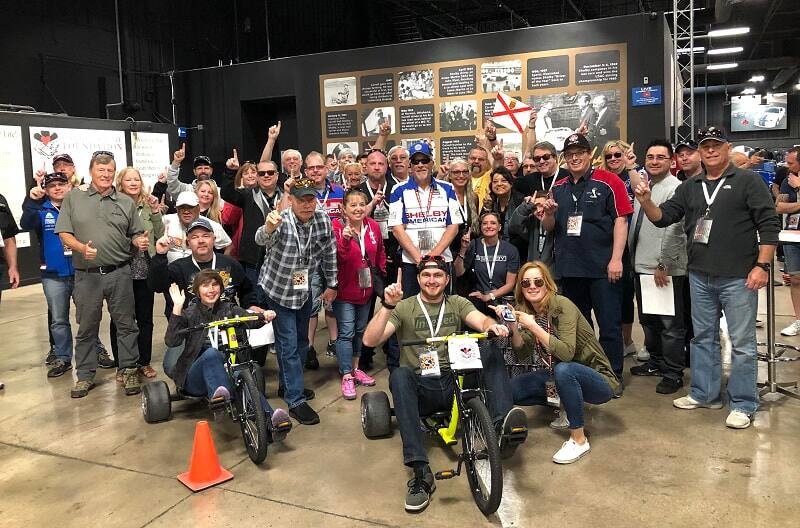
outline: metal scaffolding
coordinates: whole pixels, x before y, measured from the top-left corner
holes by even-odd
[[[673,107],[674,141],[676,143],[691,139],[695,131],[694,108],[694,89],[695,85],[694,68],[694,0],[673,0],[673,50],[674,70],[676,77],[675,88],[676,92]]]

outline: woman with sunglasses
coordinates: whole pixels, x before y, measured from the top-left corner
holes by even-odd
[[[466,238],[467,242],[480,235],[479,212],[477,202],[477,198],[472,187],[469,166],[465,160],[458,158],[440,167],[439,179],[445,179],[451,183],[455,192],[463,223],[459,225],[459,232],[450,245],[451,252],[454,256],[462,252],[462,240]],[[469,293],[474,291],[474,281],[457,279],[454,285],[455,292],[460,295],[466,297]]]
[[[480,217],[481,238],[470,240],[462,237],[461,247],[456,256],[454,262],[457,277],[463,277],[468,270],[474,278],[475,289],[467,295],[478,310],[487,315],[494,316],[495,312],[489,305],[507,295],[512,294],[520,264],[519,254],[516,248],[508,242],[500,239],[500,223],[499,214],[494,212],[485,212]]]
[[[536,355],[546,368],[517,376],[511,379],[514,403],[518,405],[563,405],[569,422],[570,437],[553,456],[553,461],[560,464],[572,463],[588,453],[590,446],[584,431],[584,403],[601,404],[610,400],[619,383],[595,335],[593,328],[571,301],[558,293],[552,274],[545,264],[537,261],[526,263],[519,272],[515,292],[515,314],[517,322],[508,323],[513,348],[518,359]],[[496,307],[497,316],[501,315],[503,307]]]
[[[634,203],[633,189],[640,180],[635,154],[633,150],[633,145],[621,140],[614,140],[606,143],[603,149],[601,168],[617,175],[625,185],[631,205]],[[622,308],[622,328],[624,352],[625,357],[638,352],[632,337],[632,331],[634,320],[634,300],[635,296],[634,275],[631,264],[629,249],[626,244],[623,256],[623,273],[620,280],[623,289]],[[649,360],[649,353],[644,349],[637,354],[637,359],[644,361]]]
[[[239,244],[241,239],[243,224],[241,207],[226,200],[221,211],[221,222],[231,236],[232,243],[231,244],[230,256],[238,259]],[[225,177],[233,176],[234,189],[250,189],[256,186],[257,180],[257,167],[253,162],[247,161],[236,169],[234,164],[235,158],[231,158],[226,162]]]

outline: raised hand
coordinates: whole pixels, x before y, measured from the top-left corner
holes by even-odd
[[[635,142],[632,142],[629,148],[626,150],[624,155],[626,164],[626,170],[633,170],[636,166],[636,162],[637,158],[634,150],[634,146]]]
[[[275,125],[270,126],[268,130],[268,139],[275,140],[279,137],[281,129],[281,121],[277,121],[279,122]]]
[[[148,206],[150,207],[152,214],[159,214],[161,211],[161,204],[158,198],[154,195],[150,194],[147,199]]]
[[[543,216],[553,216],[558,208],[558,203],[551,198],[547,198],[542,205]]]
[[[491,151],[491,156],[497,161],[502,162],[504,158],[504,154],[503,139],[501,138],[498,144],[493,147]]]
[[[295,176],[291,176],[285,181],[284,186],[284,191],[286,194],[290,194],[295,185],[296,181]]]
[[[136,247],[141,251],[146,251],[149,246],[149,231],[145,231],[142,234],[134,238],[133,242]]]
[[[449,155],[444,162],[438,167],[437,174],[437,178],[443,180],[445,179],[449,171],[449,164],[450,160]]]
[[[265,226],[267,233],[271,234],[279,227],[282,222],[282,218],[280,212],[276,210],[272,210],[266,217]]]
[[[486,123],[484,134],[485,138],[490,141],[496,141],[496,126],[492,119],[488,119]]]
[[[175,306],[183,306],[185,299],[185,294],[176,283],[172,283],[169,289],[169,294],[172,301]]]
[[[350,240],[353,236],[353,231],[349,224],[343,228],[342,235],[342,237],[346,240]]]
[[[240,165],[238,157],[237,150],[234,148],[232,151],[232,157],[227,160],[225,166],[230,170],[235,171],[239,169]]]
[[[93,242],[90,240],[84,245],[83,252],[85,260],[94,260],[97,256],[98,250],[92,246]]]
[[[174,152],[173,156],[172,165],[176,167],[180,166],[184,159],[186,155],[185,148],[185,143],[182,143],[181,148]]]
[[[167,168],[166,168],[161,172],[159,173],[158,178],[158,182],[165,183],[166,183],[167,179]]]
[[[166,254],[170,247],[170,238],[166,235],[165,235],[155,241],[155,248],[157,254]]]
[[[646,178],[642,178],[640,182],[636,186],[634,189],[634,193],[637,199],[640,203],[644,203],[651,199],[651,192],[649,182]]]
[[[391,305],[395,305],[403,299],[403,292],[401,284],[399,282],[391,284],[386,287],[384,291],[384,302]]]
[[[532,108],[527,126],[530,129],[535,129],[535,125],[538,113],[536,109]]]
[[[45,190],[41,187],[37,185],[32,187],[29,193],[29,197],[33,200],[38,201],[43,199],[46,195]]]
[[[382,136],[387,136],[390,134],[391,130],[391,126],[390,121],[385,121],[379,125],[379,135]]]

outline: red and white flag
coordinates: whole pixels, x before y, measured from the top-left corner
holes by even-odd
[[[501,91],[498,91],[492,115],[495,124],[523,133],[529,120],[532,109],[530,106],[513,98]]]

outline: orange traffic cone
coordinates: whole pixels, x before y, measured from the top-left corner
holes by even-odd
[[[178,475],[178,480],[195,492],[202,490],[215,485],[232,479],[234,475],[222,467],[219,462],[207,420],[197,422],[189,471]]]

